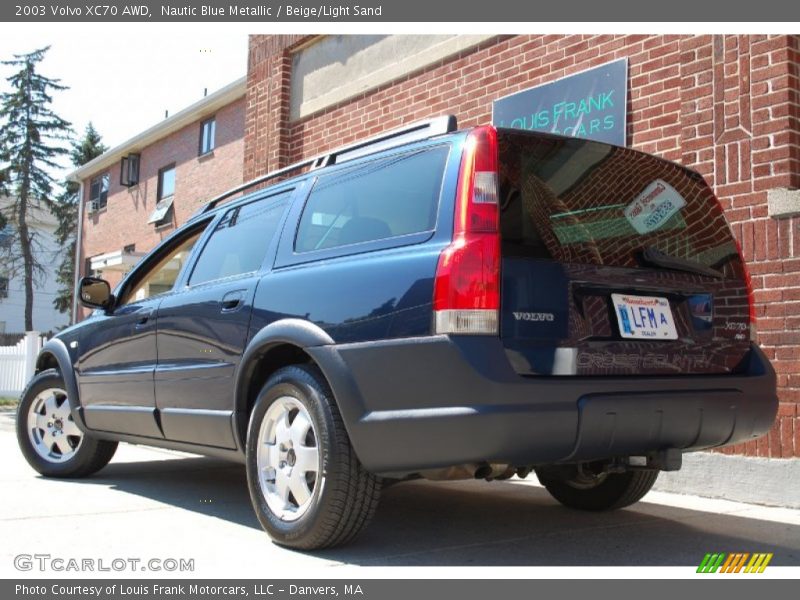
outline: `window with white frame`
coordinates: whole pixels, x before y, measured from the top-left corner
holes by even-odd
[[[120,185],[127,187],[132,187],[139,184],[140,154],[129,154],[121,159],[120,180]]]
[[[175,189],[176,175],[176,166],[173,164],[159,170],[158,176],[157,203],[155,208],[148,218],[148,223],[153,223],[157,227],[161,227],[171,223],[173,214],[173,202]]]
[[[213,117],[206,120],[201,123],[200,134],[199,155],[204,155],[213,151],[215,147],[215,135],[216,129],[215,118]]]
[[[102,209],[106,207],[109,188],[110,178],[108,173],[105,173],[92,179],[90,183],[90,188],[89,203],[90,201],[89,211],[94,212]]]
[[[7,250],[12,246],[15,234],[15,230],[12,224],[6,223],[5,227],[0,228],[0,250]]]

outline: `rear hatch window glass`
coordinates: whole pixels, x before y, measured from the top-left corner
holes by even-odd
[[[501,197],[503,201],[502,228],[504,251],[525,256],[554,259],[560,262],[633,267],[647,267],[651,262],[641,253],[649,249],[651,254],[678,260],[718,269],[737,256],[737,248],[719,204],[701,176],[678,165],[628,149],[589,141],[501,132]]]

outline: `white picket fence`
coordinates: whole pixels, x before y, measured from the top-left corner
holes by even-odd
[[[15,397],[20,395],[28,381],[34,374],[36,358],[42,346],[44,339],[37,331],[26,332],[24,337],[14,346],[0,346],[0,396],[6,396]]]

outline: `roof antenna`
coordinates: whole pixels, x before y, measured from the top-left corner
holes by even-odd
[[[208,92],[208,88],[206,88],[208,87],[204,88],[204,92],[203,96],[206,97]]]
[[[165,117],[163,118],[167,119],[169,116],[169,112],[167,108],[165,111]]]

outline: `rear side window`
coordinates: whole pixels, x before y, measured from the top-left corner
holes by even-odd
[[[217,224],[198,259],[188,284],[194,285],[258,270],[265,257],[271,240],[276,232],[289,196],[290,191],[275,196],[230,209]]]
[[[372,161],[351,170],[320,177],[311,193],[299,224],[295,247],[295,251],[300,253],[333,248],[434,230],[444,169],[449,149],[441,146],[435,148]]]

